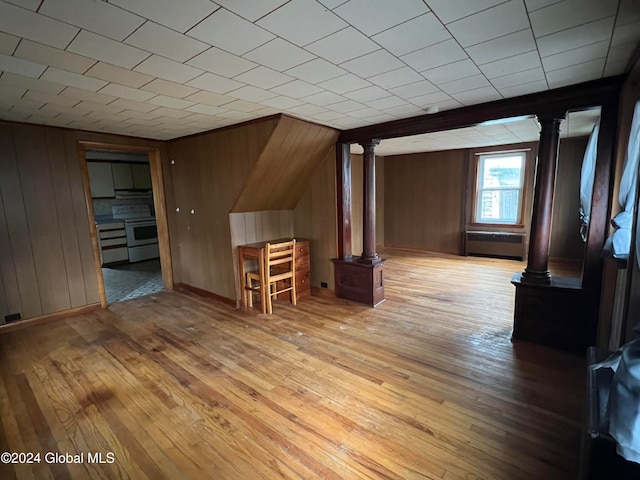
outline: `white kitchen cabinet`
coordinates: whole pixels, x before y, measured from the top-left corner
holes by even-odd
[[[112,168],[114,187],[117,190],[130,190],[134,188],[134,182],[132,170],[132,164],[128,163],[117,163],[115,162],[111,164]]]
[[[103,265],[121,262],[125,262],[129,261],[126,235],[126,231],[124,222],[117,222],[100,223],[97,225],[100,248],[101,264]]]
[[[131,165],[133,177],[133,184],[135,189],[141,189],[148,190],[152,189],[152,185],[150,169],[150,165],[147,163],[135,163]]]
[[[114,186],[112,172],[111,163],[107,162],[87,162],[91,193],[91,198],[109,198],[115,196]]]

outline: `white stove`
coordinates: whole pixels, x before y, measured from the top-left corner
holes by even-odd
[[[112,215],[114,219],[124,220],[125,226],[129,259],[130,262],[136,262],[155,258],[159,257],[159,252],[156,219],[151,214],[150,205],[142,205],[112,206]]]

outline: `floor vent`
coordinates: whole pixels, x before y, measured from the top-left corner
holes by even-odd
[[[525,233],[497,232],[474,231],[466,231],[465,252],[466,255],[478,255],[496,257],[502,257],[524,259],[525,255]]]

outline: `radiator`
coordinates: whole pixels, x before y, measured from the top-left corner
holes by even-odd
[[[475,231],[466,231],[465,251],[465,255],[479,255],[495,257],[503,257],[524,259],[526,254],[525,247],[525,233],[497,232]]]

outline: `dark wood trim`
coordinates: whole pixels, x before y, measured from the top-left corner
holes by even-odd
[[[68,318],[74,316],[89,313],[104,308],[99,303],[95,303],[74,308],[62,311],[31,318],[0,325],[0,334],[2,334],[35,326]]]
[[[342,131],[338,142],[347,143],[354,143],[373,138],[383,139],[434,132],[476,125],[485,121],[536,114],[540,115],[561,110],[577,110],[617,101],[621,86],[626,76],[615,76],[537,93],[454,109],[432,114],[428,114]]]
[[[599,289],[602,281],[603,267],[602,249],[608,232],[610,200],[609,192],[611,191],[613,178],[612,171],[615,155],[615,140],[617,128],[618,110],[618,102],[605,104],[602,107],[599,134],[598,136],[597,155],[592,198],[592,206],[585,248],[582,278],[582,287],[592,289]]]
[[[375,168],[375,148],[381,141],[374,139],[360,143],[364,150],[363,157],[363,251],[359,261],[371,264],[377,262],[379,258],[376,251],[376,191]]]
[[[351,257],[353,253],[352,248],[351,211],[352,207],[351,186],[351,157],[349,144],[336,143],[336,182],[337,208],[338,258],[345,260]]]
[[[190,293],[202,298],[213,299],[211,300],[219,301],[223,303],[231,306],[234,308],[240,308],[240,301],[235,299],[228,298],[200,288],[186,284],[182,283],[175,283],[174,286],[174,290],[179,292],[186,293]]]

